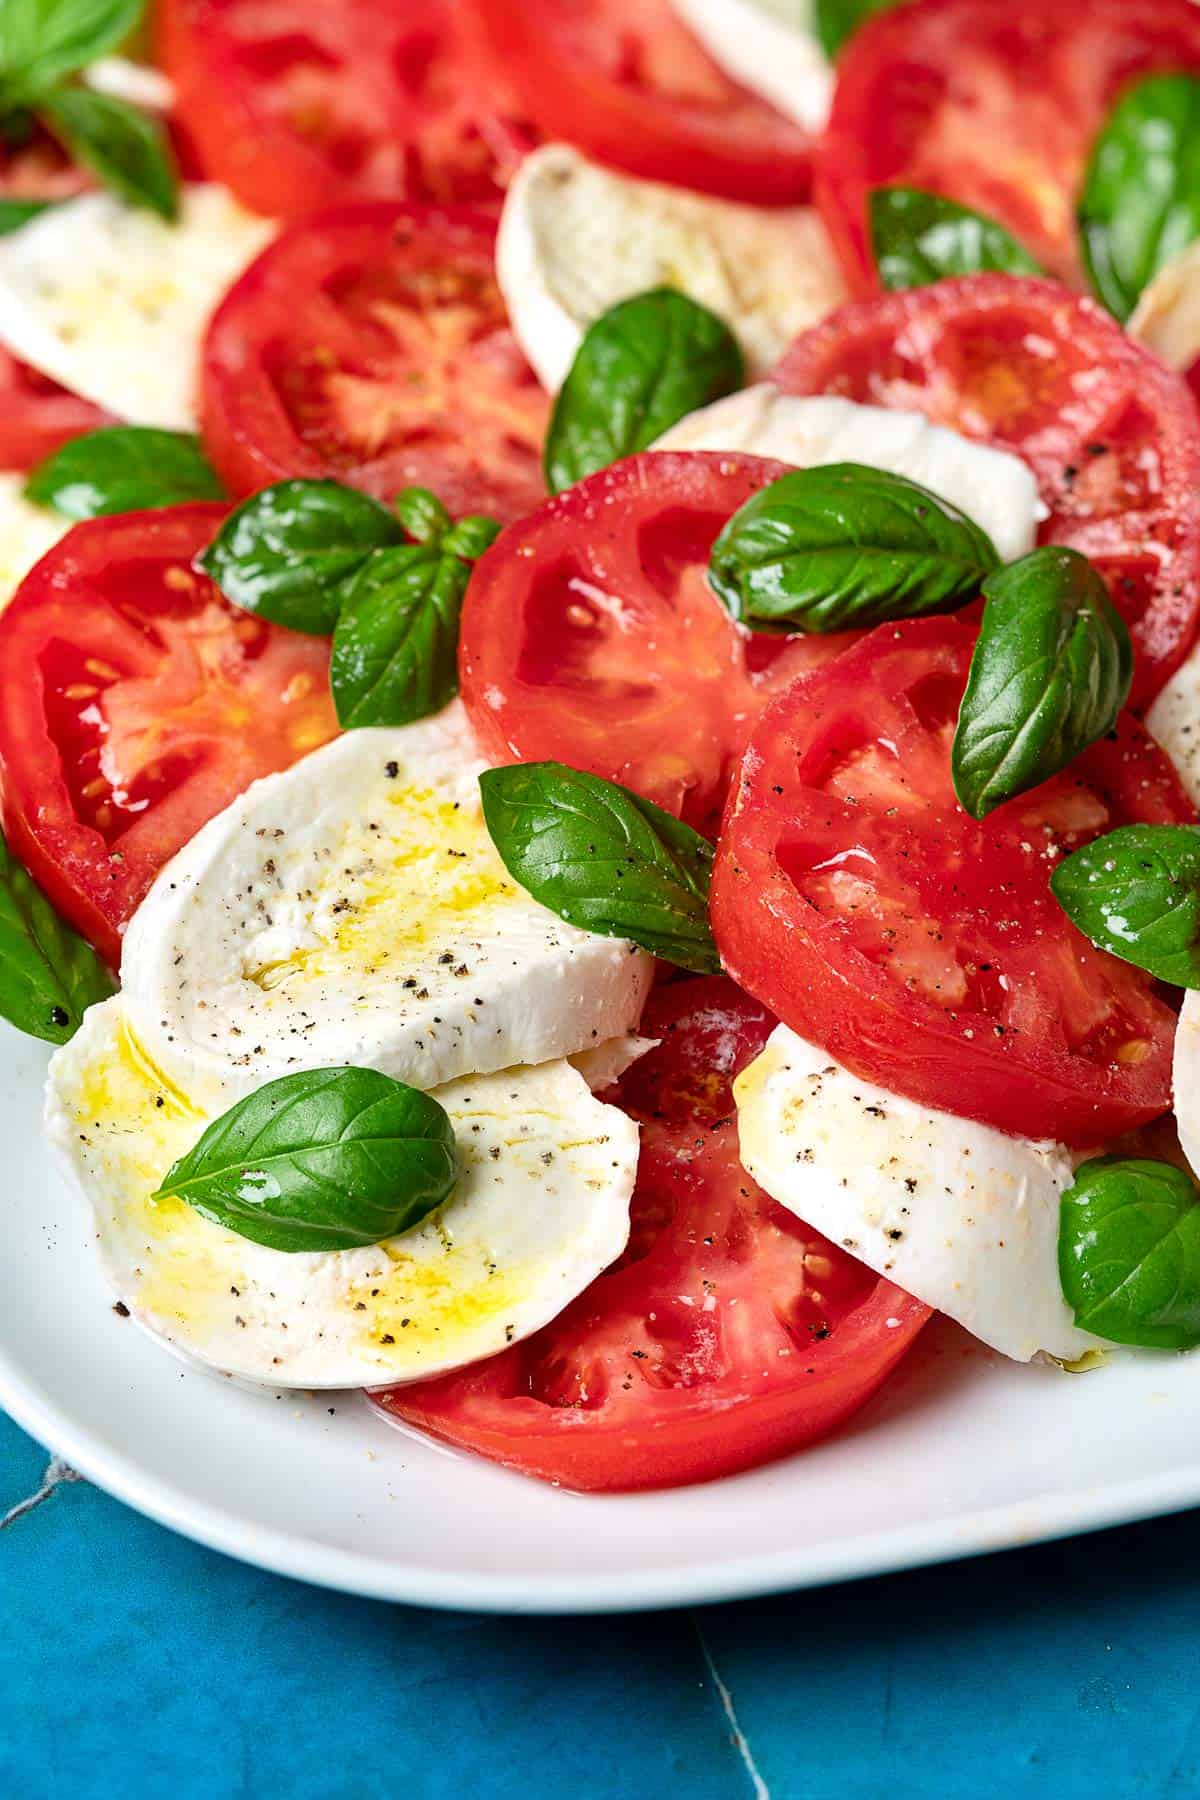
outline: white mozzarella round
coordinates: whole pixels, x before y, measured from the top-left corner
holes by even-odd
[[[908,477],[959,507],[988,533],[1003,561],[1012,561],[1034,548],[1037,524],[1046,515],[1032,473],[1020,458],[1006,451],[973,442],[952,429],[932,423],[921,414],[860,404],[840,397],[788,395],[766,381],[720,400],[685,417],[655,442],[655,450],[742,451],[804,467],[851,461]]]
[[[47,1094],[47,1128],[91,1204],[104,1271],[116,1295],[141,1322],[186,1354],[229,1374],[281,1387],[327,1388],[381,1385],[431,1376],[489,1356],[546,1324],[622,1252],[626,1242],[638,1151],[638,1128],[624,1113],[593,1098],[583,1077],[564,1062],[467,1078],[436,1090],[455,1127],[460,1176],[451,1199],[414,1229],[375,1247],[343,1252],[290,1254],[264,1248],[206,1219],[182,1201],[151,1198],[173,1162],[188,1151],[223,1105],[215,1086],[202,1079],[182,1089],[156,1063],[138,1034],[122,995],[89,1010],[77,1035],[52,1059]]]
[[[707,197],[618,174],[562,144],[549,144],[525,158],[507,193],[497,241],[497,274],[516,336],[544,386],[555,391],[566,377],[587,326],[619,301],[664,284],[680,290],[721,316],[738,335],[752,377],[768,369],[798,333],[825,316],[845,298],[845,288],[825,228],[812,209],[768,210]]]
[[[118,56],[105,56],[88,65],[82,77],[87,86],[99,93],[149,112],[168,113],[175,101],[174,84],[160,69]]]
[[[1200,991],[1189,990],[1185,996],[1179,1019],[1174,1046],[1173,1073],[1174,1110],[1180,1145],[1193,1172],[1200,1176]]]
[[[1153,350],[1172,368],[1186,371],[1200,356],[1200,243],[1199,239],[1163,268],[1144,291],[1128,324],[1129,333]]]
[[[70,522],[50,509],[35,505],[24,497],[25,475],[0,472],[0,610],[7,605],[24,577],[34,565],[70,529]]]
[[[834,87],[834,71],[815,33],[813,0],[672,0],[673,8],[727,74],[814,134],[825,129]]]
[[[243,210],[223,187],[201,183],[182,189],[179,221],[171,226],[146,209],[134,207],[107,193],[88,193],[47,210],[21,229],[0,239],[0,343],[19,359],[129,423],[173,429],[194,429],[199,350],[209,316],[234,280],[274,234],[275,224]]]
[[[1191,800],[1200,807],[1200,646],[1196,647],[1161,690],[1145,717],[1150,731],[1172,761]]]
[[[457,702],[437,717],[404,728],[352,730],[284,772],[259,781],[199,833],[160,874],[129,927],[123,947],[122,977],[129,1006],[159,1059],[186,1083],[203,1070],[235,1088],[249,1076],[253,1085],[303,1066],[350,1064],[377,1068],[426,1090],[462,1075],[569,1056],[635,1029],[651,978],[652,960],[628,943],[577,930],[538,905],[507,874],[486,831],[479,796],[480,761],[463,707]]]
[[[1061,1146],[1011,1137],[970,1121],[928,1109],[860,1079],[782,1025],[735,1083],[742,1162],[768,1194],[871,1267],[1008,1357],[1027,1362],[1040,1352],[1071,1361],[1101,1342],[1076,1326],[1060,1289],[1057,1260],[1060,1197],[1073,1180],[1073,1157]]]

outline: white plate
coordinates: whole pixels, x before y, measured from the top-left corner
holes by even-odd
[[[661,1494],[591,1499],[548,1488],[399,1434],[371,1414],[359,1397],[256,1394],[183,1366],[131,1322],[117,1317],[95,1267],[83,1203],[60,1175],[39,1134],[43,1050],[0,1026],[0,1131],[9,1170],[0,1211],[0,1401],[23,1426],[120,1499],[204,1543],[279,1572],[362,1594],[431,1605],[518,1611],[596,1611],[718,1600],[874,1573],[1112,1524],[1200,1503],[1200,1357],[1133,1361],[1080,1377],[1005,1364],[939,1323],[851,1430],[802,1456],[735,1480]]]

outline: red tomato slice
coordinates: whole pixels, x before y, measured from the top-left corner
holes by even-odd
[[[220,505],[199,504],[93,520],[76,526],[30,573],[0,620],[0,797],[7,840],[61,913],[117,965],[122,930],[160,868],[208,820],[260,776],[282,769],[335,734],[326,641],[286,631],[229,605],[191,565],[225,515]]]
[[[528,1341],[459,1374],[375,1395],[385,1414],[533,1476],[583,1490],[623,1490],[677,1485],[729,1475],[800,1448],[837,1428],[879,1388],[930,1316],[928,1309],[856,1262],[767,1197],[740,1167],[731,1080],[761,1049],[775,1021],[723,977],[676,982],[652,994],[642,1028],[663,1042],[606,1094],[641,1122],[642,1144],[629,1245],[623,1257],[555,1321]]]
[[[702,827],[722,803],[729,771],[766,700],[800,672],[839,653],[847,636],[785,638],[749,633],[729,617],[704,578],[711,545],[727,519],[754,492],[784,472],[783,465],[741,454],[647,452],[586,478],[510,528],[477,566],[466,598],[460,642],[460,689],[485,752],[499,761],[559,760],[620,782]]]
[[[1085,287],[1074,210],[1093,141],[1120,90],[1143,75],[1172,70],[1200,71],[1200,14],[1188,0],[918,0],[878,15],[853,37],[840,60],[832,117],[816,163],[815,194],[856,291],[869,293],[879,286],[868,238],[867,195],[877,186],[902,185],[934,191],[991,216],[1007,227],[1046,270],[1074,286]]]
[[[511,333],[493,270],[494,223],[478,213],[372,203],[334,211],[289,229],[239,279],[212,318],[203,352],[201,408],[205,446],[230,490],[240,495],[286,477],[333,477],[387,500],[410,483],[433,488],[453,515],[484,511],[505,520],[529,510],[545,495],[540,456],[550,406]]]
[[[246,205],[271,216],[295,218],[330,204],[364,197],[475,204],[495,202],[531,139],[495,80],[485,77],[458,22],[455,0],[208,0],[162,0],[157,15],[157,56],[176,85],[176,112],[207,173],[228,184]]]
[[[0,470],[29,470],[71,438],[116,422],[109,415],[13,358],[0,347]]]
[[[786,392],[833,393],[884,406],[912,410],[1022,456],[1034,474],[1049,515],[1039,528],[1039,542],[1071,545],[1089,556],[1105,576],[1114,602],[1130,625],[1138,658],[1131,704],[1146,706],[1191,648],[1200,620],[1200,419],[1184,381],[1124,334],[1104,310],[1045,281],[995,274],[966,277],[846,306],[796,341],[773,375]]]
[[[934,619],[880,627],[829,666],[795,685],[764,715],[753,736],[719,841],[712,899],[713,932],[729,972],[797,1031],[860,1075],[925,1104],[1023,1135],[1089,1146],[1147,1122],[1170,1107],[1174,1016],[1150,976],[1092,946],[1067,919],[1048,888],[1056,859],[1120,824],[1195,821],[1167,758],[1131,717],[1062,774],[975,822],[957,805],[950,777],[950,746],[976,633],[962,621]]]
[[[804,131],[725,76],[664,0],[466,0],[490,52],[493,70],[506,76],[521,105],[546,137],[565,139],[601,161],[640,176],[744,200],[777,205],[806,198],[811,176],[811,143]]]

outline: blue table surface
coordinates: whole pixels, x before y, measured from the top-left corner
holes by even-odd
[[[1200,1513],[973,1562],[753,1603],[610,1619],[510,1619],[438,1613],[343,1597],[257,1571],[185,1541],[50,1465],[46,1453],[0,1416],[0,1795],[238,1800],[277,1795],[303,1800],[569,1795],[573,1799],[889,1800],[1042,1800],[1195,1800],[1200,1782]]]

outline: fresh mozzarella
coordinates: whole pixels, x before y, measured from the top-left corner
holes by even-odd
[[[601,1093],[617,1082],[624,1073],[662,1040],[626,1035],[607,1040],[591,1049],[574,1054],[568,1059],[573,1067],[582,1075],[592,1093]]]
[[[823,317],[846,296],[825,228],[810,209],[766,210],[706,197],[617,174],[588,160],[570,146],[551,143],[526,158],[507,192],[497,243],[497,273],[515,333],[544,386],[554,391],[563,383],[588,324],[619,301],[663,284],[679,289],[724,318],[739,337],[751,375],[764,373],[799,332]]]
[[[69,522],[51,510],[33,504],[24,497],[25,476],[21,474],[0,474],[0,609],[7,605],[23,578],[34,565],[69,530]]]
[[[1200,646],[1198,646],[1160,691],[1146,717],[1147,727],[1172,761],[1191,800],[1200,807]]]
[[[813,133],[820,133],[827,122],[834,85],[833,69],[814,31],[813,0],[671,0],[674,9],[727,74]]]
[[[1011,561],[1033,549],[1038,521],[1046,515],[1032,473],[1017,456],[973,441],[918,414],[864,405],[839,397],[790,396],[766,381],[729,396],[691,414],[657,440],[654,449],[745,452],[805,467],[840,462],[854,462],[909,477],[957,506],[988,533],[1003,561]]]
[[[89,65],[82,76],[86,84],[95,91],[138,108],[157,113],[168,113],[175,102],[174,86],[170,79],[158,69],[117,56],[102,57]]]
[[[148,210],[131,206],[107,193],[88,193],[47,210],[21,229],[0,239],[0,343],[18,358],[96,404],[134,424],[184,430],[194,428],[199,351],[208,317],[229,286],[273,235],[275,225],[242,209],[222,187],[204,184],[183,188],[178,223],[170,225]]]
[[[1060,1288],[1057,1259],[1060,1196],[1073,1180],[1072,1156],[1060,1146],[1015,1138],[950,1114],[932,1111],[853,1075],[782,1025],[735,1083],[742,1162],[767,1193],[853,1255],[1010,1358],[1027,1361],[1040,1351],[1068,1361],[1099,1345],[1099,1340],[1076,1327]]]
[[[1185,995],[1179,1018],[1174,1047],[1173,1082],[1175,1117],[1180,1145],[1193,1171],[1200,1176],[1200,991],[1189,990]]]
[[[183,1084],[208,1071],[235,1089],[249,1071],[255,1084],[302,1066],[353,1064],[377,1068],[426,1090],[462,1075],[563,1058],[635,1029],[651,976],[652,960],[628,943],[575,930],[536,903],[508,877],[484,826],[477,779],[482,767],[460,702],[436,718],[403,728],[353,730],[289,769],[260,781],[203,829],[161,873],[129,927],[121,956],[124,992],[156,1055]]]
[[[460,1174],[451,1200],[413,1230],[375,1247],[345,1252],[289,1254],[266,1249],[203,1218],[183,1201],[151,1199],[173,1161],[190,1149],[222,1103],[216,1088],[201,1080],[184,1091],[154,1062],[121,995],[90,1010],[74,1039],[52,1059],[47,1102],[48,1129],[91,1203],[104,1270],[118,1298],[146,1325],[186,1353],[229,1374],[281,1386],[316,1388],[379,1385],[432,1375],[490,1355],[546,1324],[623,1250],[639,1149],[637,1127],[624,1113],[593,1098],[582,1076],[564,1062],[460,1080],[436,1091],[455,1127]]]
[[[1172,368],[1186,370],[1200,357],[1200,241],[1196,241],[1166,266],[1145,289],[1128,324],[1129,333],[1154,351]]]

